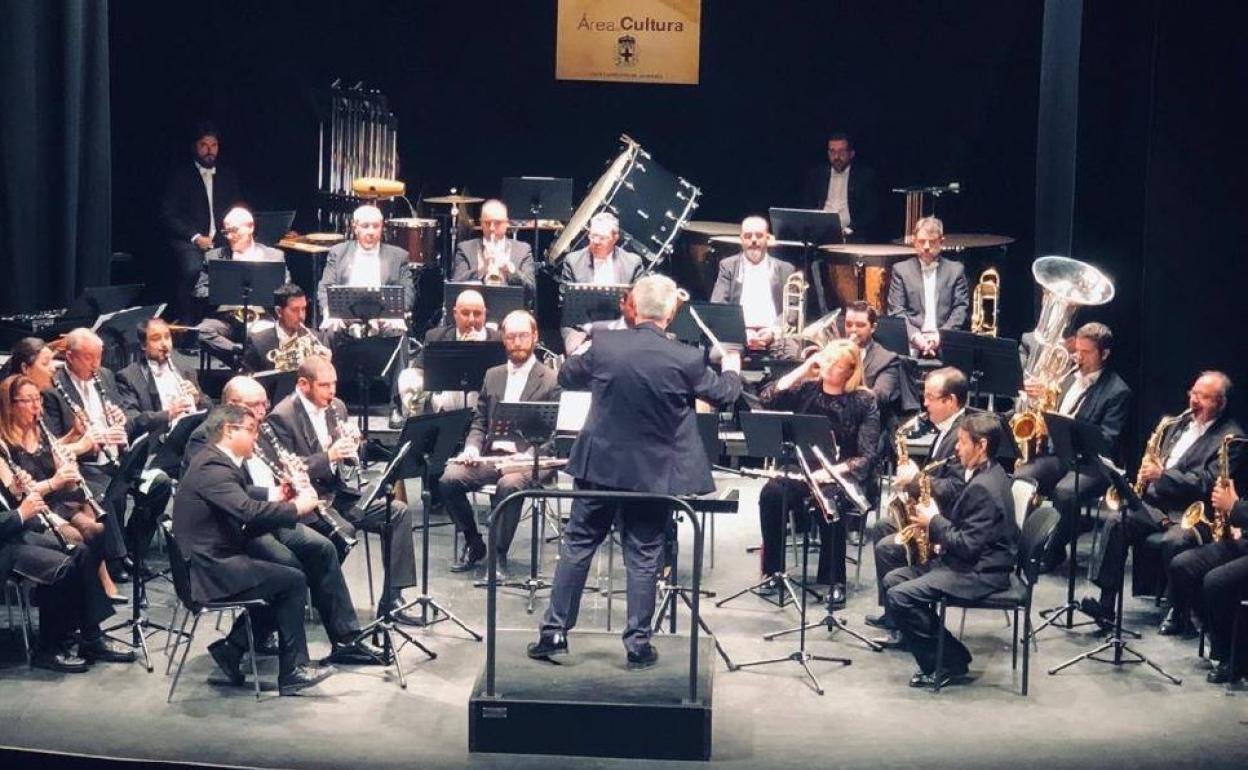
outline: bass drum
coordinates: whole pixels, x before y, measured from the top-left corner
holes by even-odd
[[[408,253],[408,264],[424,265],[436,263],[439,228],[437,220],[422,218],[394,218],[385,221],[383,242],[405,249]]]
[[[670,252],[673,242],[697,206],[700,190],[685,180],[673,175],[662,168],[631,137],[621,136],[625,148],[594,185],[547,252],[547,260],[553,262],[586,243],[585,233],[593,216],[602,211],[612,212],[620,221],[620,246],[638,254],[651,263]]]

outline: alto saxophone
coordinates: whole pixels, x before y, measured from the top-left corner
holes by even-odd
[[[1185,510],[1181,523],[1183,529],[1193,532],[1198,543],[1203,544],[1203,531],[1207,527],[1211,542],[1217,543],[1225,540],[1229,533],[1228,519],[1229,511],[1214,510],[1212,521],[1207,517],[1207,507],[1205,501],[1195,501]],[[1229,434],[1222,437],[1218,455],[1218,473],[1214,486],[1226,486],[1230,479],[1229,456],[1229,446],[1233,443],[1248,441],[1246,437]]]
[[[919,493],[917,499],[906,504],[906,526],[898,532],[898,542],[906,548],[908,563],[923,565],[932,557],[932,547],[928,531],[928,523],[921,521],[919,509],[929,506],[932,500],[930,472],[951,461],[952,456],[928,464],[921,469],[918,478]]]
[[[1146,443],[1140,465],[1150,464],[1162,465],[1161,448],[1165,433],[1170,427],[1179,422],[1191,414],[1192,410],[1188,409],[1177,415],[1162,417],[1150,435]],[[1116,489],[1111,486],[1105,495],[1105,501],[1108,509],[1117,511],[1122,508],[1123,503]],[[1133,490],[1138,497],[1144,493],[1146,485],[1138,476],[1132,485]]]
[[[925,416],[921,413],[916,415],[898,427],[894,434],[895,460],[898,468],[910,461],[908,448],[905,437]],[[892,498],[888,505],[887,511],[897,530],[901,531],[907,524],[906,501],[904,491],[900,492],[894,490]]]

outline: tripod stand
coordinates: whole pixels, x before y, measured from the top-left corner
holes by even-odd
[[[1176,685],[1180,685],[1182,680],[1170,674],[1148,658],[1130,646],[1123,638],[1124,630],[1122,626],[1125,576],[1125,570],[1120,570],[1118,582],[1114,624],[1109,638],[1096,647],[1069,660],[1049,670],[1048,674],[1053,675],[1083,660],[1091,660],[1119,667],[1128,664],[1143,663]],[[1116,469],[1109,467],[1102,459],[1096,458],[1097,467],[1109,482],[1119,493],[1124,502],[1123,513],[1140,508],[1144,505],[1125,478]],[[1113,656],[1110,660],[1096,656],[1109,650],[1113,650]],[[1133,656],[1129,659],[1124,659],[1124,654]]]
[[[676,624],[677,602],[682,602],[695,618],[699,627],[713,639],[717,652],[723,659],[729,671],[735,671],[736,667],[709,625],[701,615],[694,612],[694,604],[691,598],[692,588],[680,584],[678,574],[678,554],[679,550],[674,526],[669,530],[668,545],[668,569],[664,572],[659,584],[657,608],[651,632],[660,632],[664,617],[670,618],[669,631],[676,634]],[[690,506],[696,509],[699,507],[699,499],[687,499]],[[699,589],[699,595],[714,597],[714,592]],[[708,508],[709,513],[714,516],[714,509]]]

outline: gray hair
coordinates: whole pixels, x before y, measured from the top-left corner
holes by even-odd
[[[227,403],[244,398],[247,391],[256,392],[264,392],[264,387],[252,377],[244,375],[237,375],[229,380],[224,387],[221,394],[221,403]]]
[[[638,320],[668,321],[675,315],[678,296],[678,287],[672,279],[663,275],[649,275],[637,281],[632,290],[636,313]]]
[[[605,211],[601,211],[590,218],[590,227],[599,226],[606,226],[614,233],[619,233],[619,220],[615,215]]]
[[[384,218],[380,209],[376,206],[370,204],[366,204],[360,206],[353,211],[352,218],[352,223],[358,223],[366,221],[383,221]]]
[[[914,235],[926,230],[931,230],[936,232],[938,236],[943,237],[944,232],[943,227],[943,222],[938,218],[934,216],[929,216],[919,219],[916,223],[914,229]]]
[[[1230,377],[1224,372],[1217,370],[1206,370],[1201,373],[1198,379],[1208,377],[1219,381],[1219,385],[1222,408],[1226,406],[1230,394],[1233,387],[1233,383]]]
[[[69,351],[74,351],[86,344],[90,343],[102,346],[104,342],[95,332],[88,328],[82,327],[71,330],[66,336],[66,349]]]

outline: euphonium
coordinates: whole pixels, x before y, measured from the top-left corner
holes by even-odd
[[[785,282],[782,295],[782,307],[780,316],[781,324],[780,338],[787,339],[795,337],[805,329],[805,297],[808,285],[803,274],[800,270],[792,273]]]
[[[996,337],[998,332],[998,304],[1000,293],[1000,277],[995,268],[989,267],[982,272],[973,293],[972,306],[971,332],[975,334]]]
[[[1161,448],[1165,432],[1172,426],[1190,415],[1192,410],[1188,409],[1178,415],[1162,417],[1150,435],[1146,443],[1141,461],[1141,466],[1150,463],[1159,465],[1162,463]],[[1111,486],[1105,495],[1106,506],[1111,510],[1119,510],[1122,506],[1122,502],[1116,490]],[[1145,485],[1139,478],[1137,473],[1137,477],[1131,486],[1138,497],[1145,492]]]

